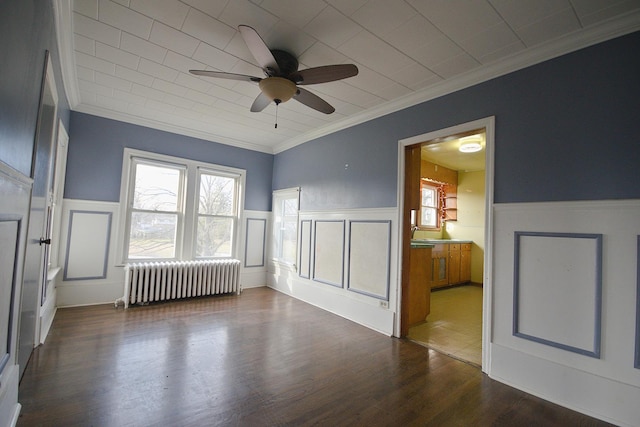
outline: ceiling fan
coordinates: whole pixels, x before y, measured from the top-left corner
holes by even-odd
[[[251,107],[250,112],[259,112],[265,109],[272,101],[277,105],[287,101],[292,98],[309,107],[326,114],[334,113],[335,108],[318,96],[307,90],[298,86],[336,81],[357,75],[359,70],[355,65],[351,64],[330,65],[298,70],[298,61],[291,53],[281,50],[270,50],[254,28],[241,24],[238,29],[250,51],[265,74],[265,78],[232,73],[202,70],[188,70],[195,75],[244,81],[258,83],[261,92],[254,101]]]

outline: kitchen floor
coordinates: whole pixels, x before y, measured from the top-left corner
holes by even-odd
[[[481,345],[482,339],[482,287],[468,285],[433,291],[431,295],[431,310],[426,322],[409,329],[408,338],[422,344],[456,358],[481,366],[482,349]]]

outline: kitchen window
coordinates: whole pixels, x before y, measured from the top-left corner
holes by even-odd
[[[421,181],[420,189],[421,194],[420,220],[418,225],[423,228],[434,229],[438,229],[440,226],[440,207],[439,203],[440,199],[440,188],[437,186],[425,181]]]
[[[121,209],[123,244],[119,246],[123,262],[154,260],[183,260],[237,257],[237,239],[245,172],[238,169],[129,149],[125,149],[121,197],[124,202]]]

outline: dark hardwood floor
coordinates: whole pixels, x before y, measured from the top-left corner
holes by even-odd
[[[422,425],[465,426],[507,425],[512,426],[598,426],[607,424],[531,396],[490,379],[477,368],[408,341],[388,337],[267,288],[246,289],[241,296],[213,297],[122,309],[108,305],[59,309],[46,344],[36,348],[20,385],[19,400],[23,406],[18,426],[274,426],[283,425],[360,426],[399,426]]]

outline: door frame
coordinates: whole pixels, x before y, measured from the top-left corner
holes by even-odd
[[[491,357],[491,336],[493,288],[493,273],[492,269],[493,261],[493,213],[494,171],[495,115],[426,133],[403,139],[398,141],[398,163],[397,196],[398,216],[397,220],[398,250],[398,266],[402,266],[404,257],[409,257],[409,252],[403,252],[403,231],[412,225],[403,223],[408,216],[404,213],[405,191],[405,148],[414,145],[427,141],[477,129],[484,128],[486,133],[485,158],[485,215],[484,234],[485,244],[483,268],[483,314],[482,337],[482,371],[490,375]],[[398,274],[396,287],[397,293],[396,322],[394,326],[395,335],[399,337],[403,326],[402,305],[402,274]]]

